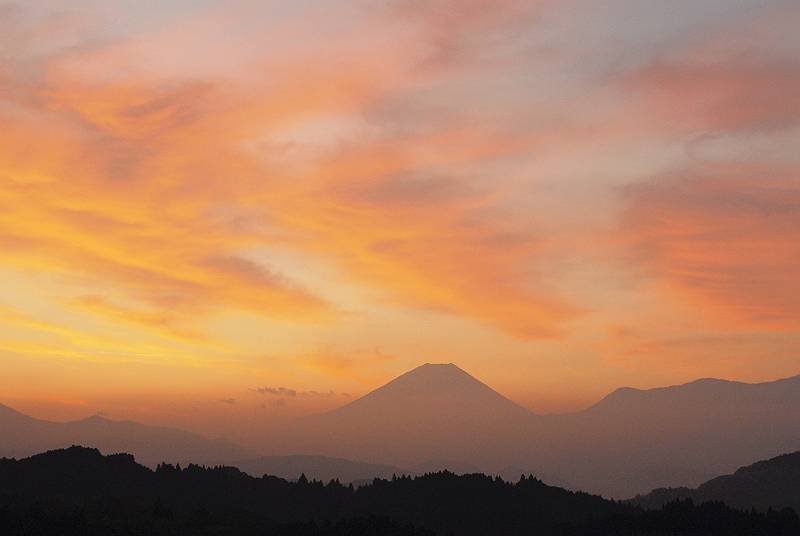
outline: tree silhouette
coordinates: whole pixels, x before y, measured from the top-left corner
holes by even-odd
[[[363,487],[345,486],[335,479],[325,483],[302,476],[295,483],[267,475],[256,479],[230,467],[174,466],[161,463],[154,472],[138,464],[128,455],[102,456],[97,450],[74,447],[19,460],[0,459],[0,534],[12,536],[33,535],[94,536],[123,535],[186,535],[340,536],[522,535],[629,536],[647,535],[724,536],[775,536],[800,534],[800,521],[793,510],[738,511],[718,502],[697,504],[690,500],[674,501],[657,510],[645,510],[637,506],[549,486],[530,475],[514,483],[480,474],[458,476],[448,472],[431,473],[420,477],[394,476],[390,480],[376,479]]]

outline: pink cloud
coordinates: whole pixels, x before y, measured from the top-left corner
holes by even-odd
[[[701,307],[724,325],[757,328],[797,329],[800,325],[800,280],[797,276],[800,263],[800,170],[741,164],[728,166],[717,165],[675,173],[629,190],[630,207],[625,222],[653,276],[664,279],[677,291]]]

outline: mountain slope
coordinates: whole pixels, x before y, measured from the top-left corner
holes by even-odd
[[[770,508],[777,509],[789,507],[800,513],[800,451],[755,463],[738,469],[735,473],[718,477],[704,483],[695,489],[683,488],[667,488],[657,489],[646,495],[633,498],[633,503],[649,508],[660,508],[664,504],[679,498],[690,498],[697,502],[714,501],[722,501],[729,505],[739,508],[746,509],[753,507],[763,510]]]
[[[714,476],[730,472],[755,459],[762,459],[800,449],[800,375],[776,381],[752,384],[714,379],[702,379],[683,385],[645,390],[627,388],[619,389],[588,409],[574,414],[547,417],[547,435],[558,451],[539,459],[548,469],[578,487],[620,498],[646,492],[657,487],[696,486]]]
[[[531,412],[504,397],[453,364],[425,364],[401,376],[361,398],[331,412],[301,419],[290,432],[294,451],[323,453],[408,467],[434,459],[472,463],[504,458],[503,454],[520,448],[526,441],[525,433],[537,419]]]
[[[506,398],[453,364],[433,364],[427,363],[404,374],[362,397],[342,407],[332,411],[329,415],[344,419],[354,419],[371,418],[378,414],[386,418],[407,420],[410,413],[417,417],[421,413],[435,410],[442,414],[462,420],[482,420],[524,418],[531,415],[529,411]]]

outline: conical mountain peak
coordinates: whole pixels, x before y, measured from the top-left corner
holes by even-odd
[[[453,370],[462,371],[458,366],[453,363],[427,363],[427,362],[412,370],[429,369],[449,369]]]
[[[479,381],[457,366],[452,363],[440,364],[426,363],[408,372],[406,372],[375,391],[379,391],[390,387],[397,388],[403,386],[414,386],[418,388],[423,388],[427,387],[438,390],[445,389],[465,384],[470,384],[477,388],[483,388],[488,389],[488,386]]]
[[[412,414],[415,410],[429,412],[443,411],[447,408],[463,416],[472,413],[484,413],[493,412],[499,416],[508,413],[531,415],[529,411],[506,398],[453,363],[426,363],[401,375],[357,400],[333,412],[336,413],[363,412],[378,418],[387,412],[396,416]]]
[[[440,364],[426,363],[403,374],[351,403],[330,412],[303,419],[298,435],[307,438],[307,449],[319,449],[323,444],[326,451],[347,457],[369,460],[381,459],[397,465],[408,466],[435,459],[463,462],[468,458],[491,459],[514,447],[536,417],[530,412],[497,392],[452,363]]]

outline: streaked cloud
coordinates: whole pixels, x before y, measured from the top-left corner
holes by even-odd
[[[734,166],[707,166],[663,178],[633,190],[629,222],[646,262],[656,276],[663,277],[677,289],[698,300],[720,320],[752,326],[797,329],[800,316],[800,282],[796,276],[800,263],[798,232],[800,228],[800,170],[773,168],[742,164]]]

